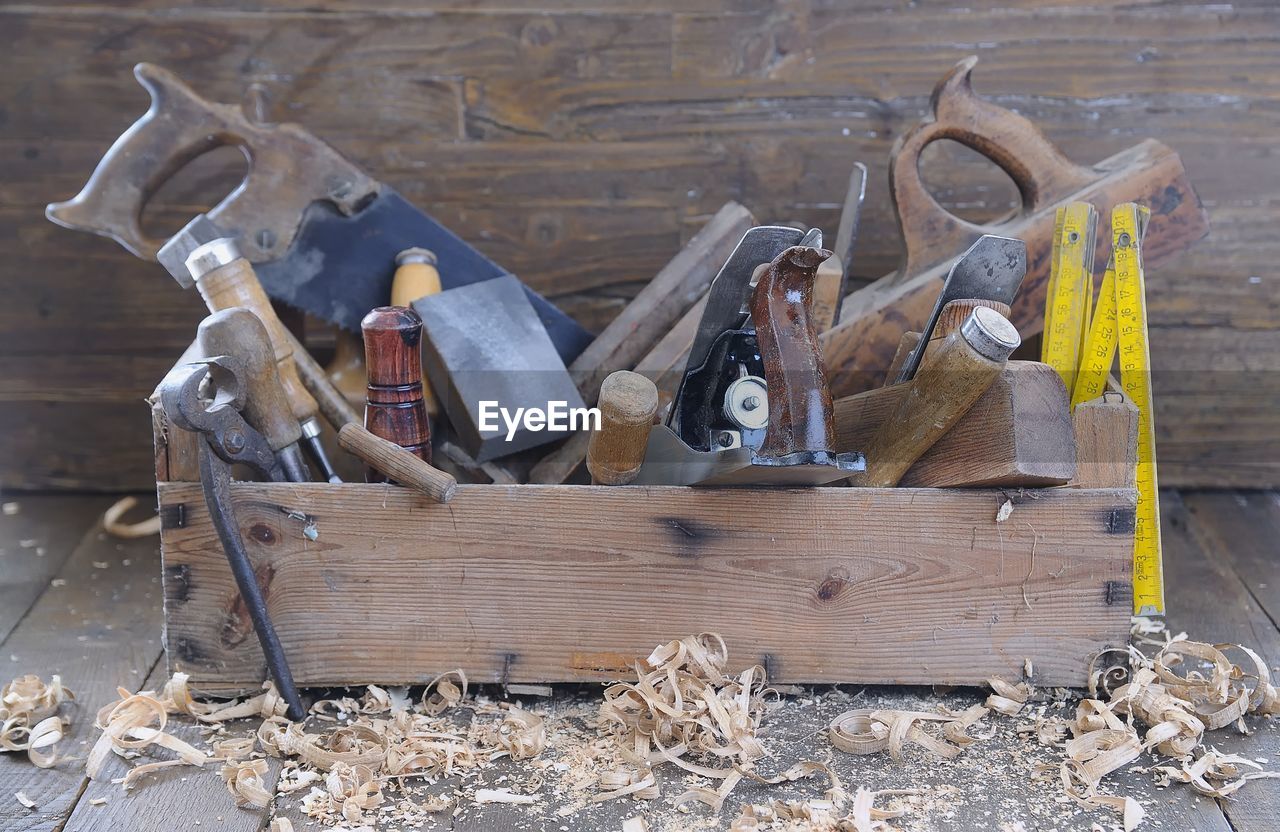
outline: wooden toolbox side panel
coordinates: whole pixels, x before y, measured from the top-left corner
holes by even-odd
[[[240,526],[299,685],[420,683],[456,666],[478,681],[568,681],[615,678],[658,643],[699,631],[719,631],[730,645],[732,666],[763,663],[778,682],[977,683],[992,675],[1019,678],[1029,658],[1038,685],[1083,685],[1090,657],[1102,648],[1124,644],[1128,636],[1134,491],[1125,489],[1055,489],[1032,492],[835,488],[769,491],[631,487],[462,485],[449,505],[432,504],[402,488],[370,485],[236,483],[232,489]],[[263,660],[196,483],[160,484],[169,669],[185,671],[206,690],[254,687],[266,676]],[[1014,511],[1003,523],[994,520],[1007,495]]]

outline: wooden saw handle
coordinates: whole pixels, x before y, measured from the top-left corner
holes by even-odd
[[[751,298],[751,317],[755,324],[768,393],[769,421],[759,452],[762,456],[783,456],[799,451],[829,451],[834,449],[833,405],[824,370],[815,324],[810,315],[813,286],[818,265],[832,254],[829,250],[794,245],[780,254],[761,275]]]
[[[1020,342],[1016,330],[1008,320],[993,310],[981,308],[973,311],[959,330],[952,333],[928,353],[895,410],[874,435],[864,450],[867,462],[865,471],[849,479],[853,485],[871,487],[891,487],[897,485],[910,467],[965,414],[990,386]]]
[[[248,161],[248,172],[242,184],[206,214],[231,236],[241,239],[244,252],[253,263],[279,259],[288,251],[307,208],[319,199],[329,202],[342,214],[351,215],[380,185],[296,123],[264,124],[246,116],[239,105],[210,102],[196,94],[173,73],[158,66],[141,62],[133,68],[135,77],[151,96],[151,106],[109,149],[80,193],[68,201],[50,204],[45,210],[49,219],[61,225],[111,237],[139,258],[154,260],[164,240],[144,234],[140,220],[148,200],[181,169],[200,156],[222,145],[239,147]]]
[[[273,350],[280,380],[294,417],[302,424],[318,415],[318,405],[301,381],[293,356],[293,339],[277,316],[250,263],[239,252],[235,245],[219,247],[230,240],[215,240],[200,247],[192,255],[191,261],[197,288],[211,312],[243,306],[258,317],[265,327]]]
[[[644,461],[649,437],[658,406],[658,392],[654,382],[642,375],[624,370],[612,373],[603,382],[599,392],[598,405],[601,416],[601,429],[591,433],[586,460],[594,485],[624,485],[631,482],[638,473]]]
[[[246,420],[262,434],[274,452],[300,441],[302,433],[298,419],[294,416],[279,378],[275,356],[266,329],[257,315],[243,307],[233,307],[213,313],[198,326],[197,340],[206,358],[227,354],[237,357],[243,362],[247,387],[243,411]]]
[[[980,98],[973,90],[970,76],[979,58],[971,56],[962,60],[936,85],[931,98],[931,116],[899,138],[891,152],[890,189],[905,246],[905,262],[897,273],[902,280],[933,264],[954,257],[984,233],[993,233],[990,227],[967,222],[943,208],[924,185],[919,170],[920,156],[926,146],[942,138],[956,141],[983,155],[1003,170],[1017,186],[1022,202],[1022,215],[1058,201],[1099,179],[1100,174],[1069,161],[1032,122],[1015,112]]]

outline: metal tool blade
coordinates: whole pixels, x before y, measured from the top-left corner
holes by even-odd
[[[805,232],[787,226],[757,226],[747,231],[711,284],[707,303],[691,348],[684,372],[703,366],[713,341],[724,331],[738,328],[745,318],[742,308],[754,269],[760,264],[770,262],[789,247],[799,244]]]
[[[909,353],[894,383],[909,381],[914,377],[943,307],[952,300],[977,298],[1011,304],[1026,273],[1026,245],[1022,240],[991,235],[983,235],[953,263],[917,346]]]
[[[787,459],[762,459],[750,448],[744,446],[720,451],[698,451],[689,447],[666,425],[656,425],[651,430],[644,462],[633,484],[646,485],[735,485],[748,486],[773,485],[814,486],[835,482],[865,469],[865,460],[861,454],[820,452],[812,458],[823,460],[826,464],[806,464]]]
[[[352,216],[344,216],[329,201],[315,201],[307,208],[289,251],[279,260],[253,263],[256,272],[268,295],[359,333],[361,319],[372,308],[388,305],[397,254],[407,248],[420,247],[434,251],[444,291],[510,273],[385,185],[369,203]],[[526,286],[525,291],[562,359],[568,364],[591,342],[593,336],[553,304]],[[181,251],[167,252],[168,244],[157,257],[168,267],[171,260],[180,266],[186,255]],[[193,231],[197,222],[216,229],[215,222],[202,215],[187,226]],[[234,236],[254,231],[226,228],[225,235]]]
[[[838,295],[832,320],[838,321],[843,298],[846,293],[853,255],[856,244],[862,206],[865,200],[867,173],[867,167],[862,162],[855,162],[850,177],[845,201],[841,213],[833,251],[840,261],[842,267],[841,290]]]

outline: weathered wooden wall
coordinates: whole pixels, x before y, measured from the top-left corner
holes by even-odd
[[[939,3],[730,0],[509,0],[499,3],[401,1],[376,11],[353,0],[210,1],[180,6],[149,0],[96,5],[91,2],[0,6],[0,402],[0,486],[138,488],[152,481],[148,415],[141,400],[190,340],[202,310],[195,293],[182,293],[158,266],[138,262],[112,242],[57,228],[43,218],[43,205],[76,193],[103,151],[148,105],[129,68],[143,59],[171,67],[209,98],[237,101],[252,81],[266,88],[273,118],[299,121],[423,206],[595,329],[604,324],[726,198],[737,199],[765,220],[799,219],[832,228],[850,162],[863,159],[873,171],[855,272],[870,279],[894,268],[899,245],[884,174],[891,141],[923,114],[932,85],[958,58],[977,53],[977,89],[1036,120],[1078,162],[1095,162],[1150,135],[1178,149],[1215,225],[1211,236],[1183,258],[1149,275],[1162,479],[1175,485],[1277,485],[1280,476],[1280,205],[1280,13],[1268,2],[1204,5],[1131,2],[1090,8],[1028,0],[948,8]],[[925,174],[944,202],[973,217],[995,217],[1007,209],[1014,192],[969,156],[934,147]],[[166,194],[156,216],[170,226],[221,196],[199,196],[202,184],[228,182],[212,166]]]

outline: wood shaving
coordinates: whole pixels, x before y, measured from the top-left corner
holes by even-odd
[[[853,754],[869,754],[888,751],[893,759],[901,760],[907,742],[920,746],[939,758],[948,759],[956,757],[970,744],[980,738],[968,734],[968,729],[988,714],[988,708],[976,705],[956,714],[943,709],[944,713],[914,712],[888,710],[856,709],[837,716],[828,726],[828,738],[835,748]],[[928,732],[927,725],[936,725],[942,734],[941,738]]]
[[[60,759],[52,747],[64,737],[70,719],[59,715],[62,705],[75,699],[73,692],[63,686],[59,675],[54,675],[47,684],[38,676],[29,674],[17,678],[0,688],[0,749],[7,751],[27,751],[29,762],[41,768],[51,768]]]
[[[766,676],[761,666],[750,667],[733,677],[724,674],[729,652],[723,640],[717,634],[705,633],[658,646],[645,660],[636,663],[636,681],[619,683],[607,687],[599,711],[601,731],[612,738],[631,770],[605,772],[599,785],[607,791],[597,799],[627,796],[644,798],[658,795],[651,773],[654,767],[667,762],[699,776],[724,781],[718,791],[700,790],[684,797],[706,801],[717,810],[733,787],[765,752],[756,735],[765,707]]]
[[[999,678],[993,677],[987,680],[994,692],[987,699],[985,704],[988,709],[993,710],[1008,716],[1015,716],[1021,712],[1025,704],[1034,692],[1031,686],[1025,682],[1014,685]]]
[[[38,804],[29,797],[23,791],[15,792],[14,796],[18,803],[28,810],[34,810]]]
[[[230,761],[221,766],[220,775],[239,807],[265,808],[271,804],[274,795],[266,788],[265,779],[269,771],[268,762],[263,759]]]
[[[269,832],[294,832],[294,828],[292,822],[288,818],[282,817],[277,817],[272,819],[269,828]]]
[[[995,516],[995,523],[1003,523],[1012,515],[1014,507],[1012,501],[1007,498],[999,508]]]
[[[102,518],[104,531],[114,537],[122,539],[135,539],[159,534],[161,530],[161,521],[159,516],[154,516],[142,521],[130,524],[122,521],[123,516],[138,505],[138,499],[132,496],[127,496],[119,500],[107,509]]]
[[[1280,712],[1280,702],[1265,662],[1251,649],[1237,645],[1215,645],[1187,640],[1184,634],[1169,638],[1163,627],[1136,618],[1134,628],[1142,633],[1143,641],[1161,647],[1151,659],[1133,647],[1128,652],[1127,668],[1113,661],[1090,673],[1089,697],[1078,703],[1075,719],[1067,724],[1073,737],[1063,744],[1064,759],[1054,768],[1066,795],[1087,808],[1105,807],[1120,813],[1126,832],[1141,824],[1145,811],[1133,798],[1101,792],[1101,782],[1106,776],[1138,759],[1145,752],[1161,755],[1178,763],[1153,767],[1158,783],[1185,782],[1201,793],[1215,798],[1228,796],[1253,779],[1280,777],[1280,772],[1263,772],[1257,762],[1203,748],[1204,733],[1234,724],[1245,733],[1244,714],[1274,715]],[[1045,745],[1056,744],[1059,726],[1051,723],[1036,729],[1037,736]],[[1248,658],[1243,666],[1231,663],[1226,651],[1238,651]],[[1008,697],[1010,685],[992,680],[998,695]],[[1163,640],[1148,637],[1164,632]]]
[[[511,804],[521,804],[526,805],[535,803],[537,798],[532,795],[513,794],[507,787],[499,789],[478,789],[475,793],[475,801],[480,804],[492,803]]]

